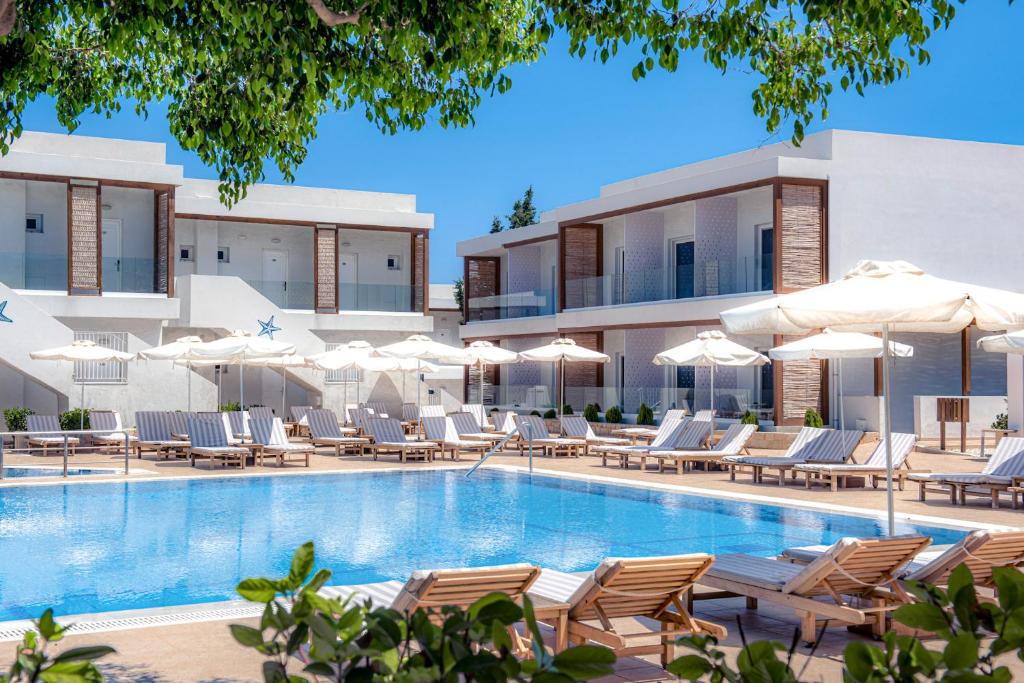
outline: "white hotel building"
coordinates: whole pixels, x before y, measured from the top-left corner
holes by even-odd
[[[81,384],[88,384],[87,406],[132,411],[184,408],[188,371],[165,362],[71,365],[30,360],[29,352],[85,338],[133,353],[193,333],[210,340],[237,328],[256,332],[272,315],[279,330],[273,338],[294,343],[299,353],[311,354],[357,338],[379,346],[418,332],[454,342],[457,321],[449,287],[429,287],[429,241],[434,215],[418,212],[413,195],[269,185],[251,186],[247,198],[227,209],[218,199],[217,182],[184,178],[182,167],[166,163],[164,144],[26,132],[0,160],[0,299],[9,322],[0,323],[0,407],[25,406],[43,414],[77,405]],[[322,405],[340,410],[344,404],[343,377],[290,369],[287,373],[288,405]],[[238,397],[239,367],[192,371],[192,406],[205,410]],[[403,383],[400,375],[367,373],[360,398],[396,405],[416,398],[414,377]],[[246,403],[280,406],[282,387],[280,370],[245,369]],[[461,390],[461,372],[428,380],[439,398],[455,401]],[[350,385],[349,402],[357,400],[354,385]]]
[[[611,365],[571,365],[567,371],[567,401],[576,410],[595,400],[604,411],[613,404],[632,414],[643,400],[660,412],[665,408],[708,404],[709,374],[703,369],[657,367],[650,362],[655,354],[719,325],[719,312],[772,295],[837,279],[861,259],[905,259],[940,277],[1023,291],[1024,147],[842,131],[828,131],[809,136],[799,148],[783,142],[603,186],[597,197],[546,211],[537,225],[461,241],[456,249],[465,262],[466,322],[460,329],[464,342],[486,338],[514,350],[539,345],[561,333],[612,356]],[[971,395],[971,432],[990,425],[996,414],[1009,411],[1011,426],[1022,427],[1021,360],[982,352],[973,343],[982,333],[974,329],[963,335],[901,334],[896,339],[915,346],[914,358],[896,362],[894,428],[929,435],[936,433],[934,396]],[[754,369],[719,369],[714,390],[720,414],[736,417],[748,408],[774,424],[799,424],[807,408],[817,408],[829,421],[837,418],[834,367],[818,362],[790,362]],[[529,408],[551,406],[557,390],[554,367],[528,363],[491,371],[485,399],[494,403]],[[879,366],[869,360],[844,364],[846,418],[873,429],[879,426]],[[783,341],[779,338],[738,338],[738,342],[763,351]]]

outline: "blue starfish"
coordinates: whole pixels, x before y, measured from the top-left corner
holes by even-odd
[[[13,323],[13,320],[5,314],[5,309],[9,301],[5,300],[0,303],[0,322]]]
[[[272,341],[274,333],[281,330],[281,329],[274,324],[274,316],[270,316],[267,321],[262,321],[258,320],[258,322],[260,329],[258,336],[267,335]],[[1,308],[0,312],[2,312]]]

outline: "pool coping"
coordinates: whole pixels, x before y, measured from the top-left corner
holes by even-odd
[[[69,626],[68,634],[95,633],[174,625],[259,617],[263,611],[263,604],[238,599],[232,600],[58,616],[58,622]],[[542,476],[682,494],[843,514],[884,521],[887,513],[857,507],[753,494],[706,489],[670,483],[640,481],[599,475],[560,471],[534,467],[531,473]],[[459,470],[468,470],[468,464],[381,467],[353,470],[332,470],[237,473],[216,475],[220,478],[339,475]],[[965,522],[934,516],[896,512],[895,520],[958,530],[1015,530],[1020,527],[979,522]],[[20,640],[26,632],[34,629],[31,619],[0,621],[0,643]],[[88,479],[51,481],[0,482],[0,487],[119,483],[126,479]],[[188,475],[169,477],[139,475],[131,479],[132,483],[138,482],[210,479],[210,475]],[[500,464],[486,464],[486,469],[530,476],[531,472],[527,466]]]

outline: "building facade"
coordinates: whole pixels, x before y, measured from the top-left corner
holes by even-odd
[[[544,212],[539,224],[459,242],[466,292],[463,340],[487,339],[512,349],[526,349],[563,334],[612,356],[610,365],[569,365],[566,380],[566,401],[577,410],[591,402],[633,413],[642,402],[659,409],[708,406],[711,374],[705,369],[659,367],[650,363],[656,353],[693,338],[699,331],[719,328],[721,310],[837,279],[861,259],[905,259],[938,276],[1016,290],[1024,289],[1014,258],[1006,251],[1017,247],[1024,224],[1024,197],[1019,191],[1024,147],[841,131],[828,131],[809,136],[799,148],[784,142],[603,186],[598,197]],[[987,426],[998,412],[1007,412],[1007,384],[1020,385],[1020,360],[982,352],[973,344],[981,334],[975,328],[962,335],[900,335],[897,339],[915,346],[915,356],[896,365],[894,428],[928,434],[934,431],[934,396],[971,394],[973,431]],[[738,417],[749,409],[776,426],[802,424],[805,410],[813,407],[828,419],[837,417],[836,366],[811,361],[778,363],[762,368],[719,368],[715,381],[715,402],[721,416]],[[498,404],[531,408],[552,406],[558,383],[553,367],[527,363],[487,371],[484,400]],[[844,363],[845,417],[873,429],[879,425],[879,367],[869,360]],[[789,339],[778,337],[735,338],[762,352]],[[1011,415],[1018,399],[1009,397]]]
[[[190,374],[193,406],[207,408],[239,398],[241,368],[234,366],[189,370],[161,362],[68,365],[30,360],[29,352],[85,338],[133,353],[190,334],[212,339],[237,329],[259,332],[259,321],[274,320],[274,339],[295,343],[298,353],[312,354],[358,338],[380,346],[416,333],[435,334],[429,286],[429,238],[434,216],[418,211],[412,195],[272,185],[251,186],[246,197],[229,208],[220,203],[216,181],[186,179],[180,166],[166,163],[163,144],[26,132],[0,160],[0,300],[11,323],[0,323],[0,407],[25,406],[47,414],[77,403],[83,384],[88,406],[122,410],[183,408]],[[397,404],[415,398],[415,379],[393,374],[318,373],[245,368],[246,403],[280,407],[283,390],[289,405],[319,405],[338,409],[357,400],[354,379],[363,379],[361,398]],[[460,393],[450,381],[438,389],[439,396]]]

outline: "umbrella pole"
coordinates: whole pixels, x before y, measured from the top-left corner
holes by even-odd
[[[478,365],[479,395],[478,395],[480,407],[480,419],[483,419],[484,414],[484,399],[483,395],[484,387],[484,363],[481,357],[478,361]]]
[[[714,383],[717,366],[712,364],[711,369],[710,392],[711,425],[712,431],[712,435],[713,437],[715,426],[715,408]]]
[[[281,369],[282,373],[282,410],[281,414],[283,420],[286,410],[286,392],[287,386],[286,373],[286,369],[283,365]]]
[[[80,430],[84,430],[84,413],[85,407],[84,403],[85,395],[85,385],[84,381],[81,385],[80,412]]]
[[[420,359],[417,358],[416,374],[417,392],[417,411],[419,427],[419,431],[422,432],[422,417],[421,413],[422,405],[421,401],[422,389],[422,380],[420,372]]]
[[[241,359],[240,370],[240,409],[244,411],[244,369],[245,371],[244,354]]]
[[[192,375],[191,366],[191,361],[187,361],[186,367],[187,377],[187,412],[191,413],[191,373]]]
[[[889,328],[888,324],[882,324],[882,373],[884,416],[885,423],[883,432],[885,441],[886,471],[886,491],[888,534],[891,536],[895,535],[894,502],[893,481],[891,437],[891,386]]]

